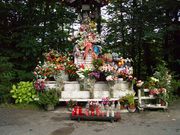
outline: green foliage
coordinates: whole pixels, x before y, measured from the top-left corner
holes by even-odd
[[[49,89],[41,93],[39,93],[39,99],[38,103],[43,106],[49,105],[53,105],[54,106],[58,103],[59,99],[58,94],[56,90],[57,89]]]
[[[155,70],[155,73],[153,75],[153,80],[155,80],[155,82],[153,87],[156,88],[165,88],[166,90],[166,94],[159,94],[158,96],[169,103],[170,103],[174,100],[176,96],[175,95],[176,90],[180,87],[180,82],[174,79],[174,75],[168,70],[167,65],[163,60],[159,65],[158,64]],[[152,86],[152,81],[149,82],[151,86],[150,87]]]
[[[0,1],[0,12],[3,14],[0,17],[0,43],[1,45],[0,50],[2,57],[9,57],[6,63],[8,62],[12,64],[13,68],[13,74],[15,77],[13,83],[21,81],[27,81],[32,79],[33,77],[31,73],[37,64],[38,61],[42,59],[42,54],[50,49],[55,49],[63,52],[67,49],[72,49],[72,45],[70,43],[67,39],[70,32],[72,32],[71,25],[74,22],[75,14],[72,10],[67,8],[59,1],[50,1],[52,2],[42,0],[34,1],[30,1],[23,0],[19,1]]]
[[[33,82],[24,82],[23,81],[19,82],[17,85],[13,85],[12,87],[12,90],[10,91],[12,95],[12,96],[15,100],[15,103],[27,104],[31,102],[35,101],[36,96],[37,98],[36,94],[36,90],[34,89]]]
[[[6,102],[10,102],[11,97],[10,92],[9,94],[11,88],[12,82],[12,81],[15,77],[14,70],[13,72],[13,67],[12,63],[8,62],[9,58],[7,57],[0,56],[0,64],[1,62],[0,69],[0,103],[3,102],[8,103]]]
[[[133,60],[134,73],[138,78],[143,79],[147,76],[152,75],[153,69],[161,60],[165,59],[170,64],[172,69],[178,71],[178,62],[174,62],[179,58],[177,57],[179,48],[179,39],[177,35],[179,35],[178,8],[180,5],[179,1],[172,1],[168,0],[160,1],[155,0],[143,1],[131,0],[133,1],[127,0],[113,0],[108,6],[108,12],[110,19],[107,20],[107,22],[106,47],[113,50],[121,53],[123,57],[131,57]],[[174,20],[174,22],[171,21]]]
[[[98,58],[96,59],[95,59],[92,61],[93,65],[95,68],[96,69],[98,70],[101,65],[102,67],[104,62],[103,59],[99,58]]]
[[[120,100],[120,104],[124,106],[125,105],[134,105],[135,103],[134,98],[134,94],[126,94],[128,95],[124,96],[121,98],[120,98],[119,102]]]

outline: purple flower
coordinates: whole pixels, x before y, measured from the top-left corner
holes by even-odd
[[[100,72],[99,72],[93,71],[95,72],[91,72],[89,75],[92,77],[94,77],[98,79],[99,77],[100,79]]]

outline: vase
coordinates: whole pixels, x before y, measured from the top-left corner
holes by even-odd
[[[55,75],[54,74],[54,79],[57,81],[68,81],[69,77],[68,74],[65,73],[65,71],[61,71],[61,72]]]
[[[90,98],[94,98],[94,91],[95,79],[88,78],[84,78],[84,79],[80,81],[82,89],[81,87],[81,89],[85,91],[89,91],[90,93]]]
[[[135,105],[131,105],[127,107],[128,111],[133,113],[134,111],[135,113],[136,109]]]
[[[108,81],[108,84],[110,96],[112,99],[114,97],[113,93],[113,89],[115,82],[116,81]]]

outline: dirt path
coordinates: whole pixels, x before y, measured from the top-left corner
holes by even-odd
[[[69,120],[69,116],[66,112],[66,108],[59,108],[54,111],[50,112],[39,111],[23,110],[14,110],[10,109],[0,108],[0,135],[120,135],[118,134],[125,135],[180,135],[180,100],[178,100],[170,107],[168,112],[156,111],[147,111],[140,113],[126,113],[122,114],[122,120],[114,123],[106,122],[83,121],[79,122]]]

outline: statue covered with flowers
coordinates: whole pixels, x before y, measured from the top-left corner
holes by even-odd
[[[99,35],[96,31],[96,24],[93,20],[92,22],[88,16],[86,16],[82,23],[78,32],[76,36],[75,35],[76,40],[75,45],[73,50],[74,54],[74,63],[78,66],[83,64],[84,66],[88,66],[92,67],[92,63],[93,59],[96,59],[101,52],[101,47],[97,44],[100,44],[101,40],[100,36]]]

